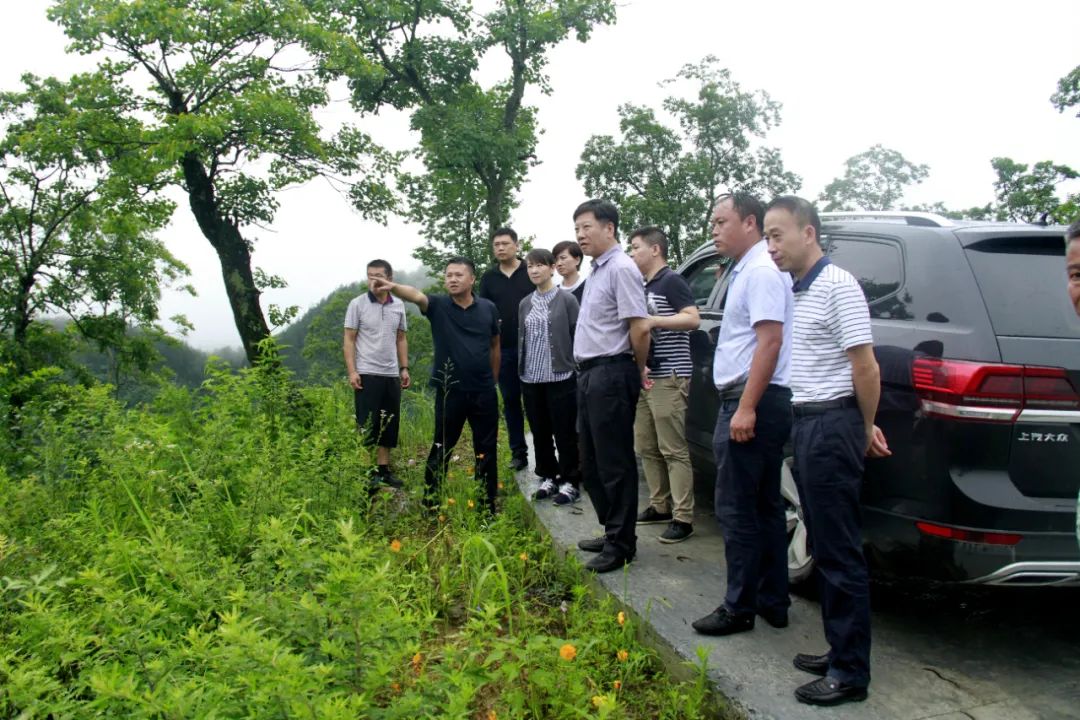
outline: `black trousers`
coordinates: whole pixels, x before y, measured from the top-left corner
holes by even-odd
[[[544,478],[560,478],[562,482],[569,482],[576,487],[580,485],[580,459],[576,426],[577,410],[576,401],[576,378],[572,376],[564,381],[545,383],[522,383],[526,415],[532,432],[535,455],[535,470],[537,475]],[[559,455],[556,460],[556,447]]]
[[[830,647],[829,675],[843,682],[865,687],[870,682],[870,609],[868,572],[862,548],[860,491],[864,464],[865,433],[862,415],[858,408],[837,408],[814,415],[796,416],[793,433],[795,476],[819,581],[825,635]]]
[[[600,522],[605,528],[605,551],[621,557],[632,556],[636,551],[636,521],[638,497],[638,476],[634,450],[633,427],[637,403],[641,388],[637,365],[630,359],[618,362],[594,366],[578,373],[577,390],[578,424],[581,446],[583,481]]]
[[[507,428],[509,444],[514,457],[527,455],[527,450],[522,409],[522,384],[519,375],[517,347],[501,347],[499,379],[498,384],[503,403],[503,413]]]
[[[497,488],[498,465],[496,456],[499,412],[498,399],[495,387],[474,392],[436,389],[434,440],[426,463],[425,476],[428,503],[434,503],[447,470],[452,451],[461,436],[465,423],[469,424],[473,438],[475,478],[483,483],[488,508],[494,511]]]
[[[727,571],[727,586],[724,603],[729,612],[741,616],[752,615],[757,611],[780,611],[789,608],[787,568],[787,540],[784,508],[780,490],[784,446],[791,434],[792,416],[790,389],[769,384],[756,409],[755,437],[748,442],[738,443],[730,439],[730,421],[738,406],[738,400],[722,401],[714,436],[714,451],[717,468],[715,495],[715,509],[724,540]]]
[[[398,444],[400,422],[401,390],[401,379],[396,376],[381,376],[365,374],[361,376],[362,390],[354,390],[354,406],[357,424],[364,435],[364,441],[366,445],[390,448],[396,448]]]

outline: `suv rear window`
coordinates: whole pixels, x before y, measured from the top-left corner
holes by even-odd
[[[1006,336],[1080,338],[1080,326],[1067,296],[1064,260],[1065,248],[1062,235],[1046,235],[1035,237],[1000,237],[981,240],[966,247],[966,254],[973,269],[996,334]]]

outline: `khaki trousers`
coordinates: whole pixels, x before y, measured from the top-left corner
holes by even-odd
[[[650,505],[659,512],[672,512],[674,520],[692,524],[694,503],[693,475],[685,431],[689,378],[669,377],[656,379],[651,389],[642,391],[637,404],[635,422],[635,450],[641,457],[646,480],[650,493]]]

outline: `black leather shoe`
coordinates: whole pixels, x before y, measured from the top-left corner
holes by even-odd
[[[777,610],[757,609],[757,615],[767,622],[771,626],[778,629],[786,628],[789,624],[788,613],[786,609]]]
[[[403,488],[403,482],[391,473],[388,472],[383,474],[375,474],[375,480],[381,485],[396,489],[400,489]]]
[[[801,686],[795,690],[795,695],[798,701],[803,703],[824,706],[831,706],[849,702],[864,701],[867,697],[867,688],[844,684],[833,678],[826,676]]]
[[[824,677],[827,673],[829,666],[829,658],[828,654],[818,655],[799,653],[794,657],[793,664],[795,668],[808,673]]]
[[[528,467],[528,460],[526,455],[517,454],[512,457],[510,465],[512,469],[516,472],[524,470]]]
[[[729,612],[724,606],[720,606],[710,614],[693,622],[691,627],[700,634],[718,636],[723,636],[752,630],[755,622],[753,615],[737,616]]]
[[[584,567],[597,573],[605,573],[619,569],[630,563],[633,559],[633,555],[626,557],[606,552],[602,552],[586,563]]]
[[[587,552],[593,552],[598,553],[602,552],[605,544],[605,539],[604,535],[599,537],[586,539],[578,541],[577,546],[580,550]]]

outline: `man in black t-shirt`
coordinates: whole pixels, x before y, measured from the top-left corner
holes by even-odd
[[[495,389],[500,364],[499,323],[498,313],[493,303],[472,294],[476,273],[472,261],[459,257],[448,260],[443,281],[449,295],[427,295],[413,287],[378,279],[372,285],[373,292],[389,291],[398,298],[416,304],[430,321],[434,348],[434,359],[430,384],[436,391],[434,436],[425,471],[426,503],[433,505],[447,470],[448,461],[467,421],[473,434],[475,478],[483,480],[489,509],[494,511],[498,475],[497,454],[498,401]]]
[[[503,400],[503,409],[512,456],[511,466],[516,471],[525,469],[528,465],[528,454],[524,431],[523,400],[518,365],[518,311],[521,300],[533,292],[534,287],[528,276],[526,265],[518,256],[518,235],[512,228],[504,227],[496,230],[492,235],[492,248],[497,264],[482,276],[478,295],[496,304],[501,325],[500,371],[498,378],[499,389]]]
[[[639,396],[635,419],[635,449],[639,455],[650,492],[650,504],[637,517],[637,525],[667,523],[667,527],[659,537],[660,542],[673,543],[684,541],[693,534],[694,495],[692,470],[685,430],[687,404],[692,368],[688,333],[700,325],[699,311],[687,282],[667,265],[668,238],[659,228],[650,226],[635,230],[630,236],[631,256],[645,280],[646,301],[652,341],[648,361],[650,384]]]

